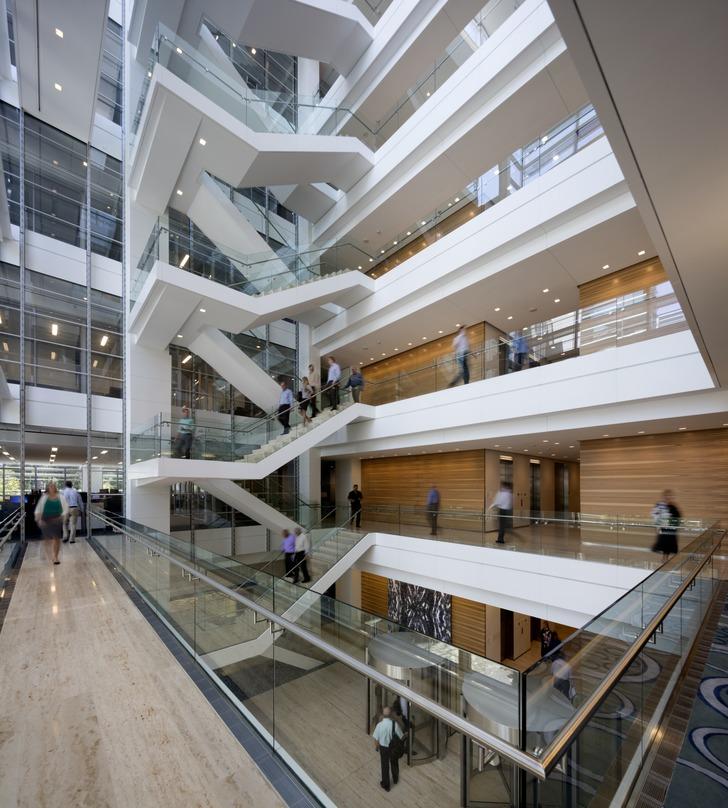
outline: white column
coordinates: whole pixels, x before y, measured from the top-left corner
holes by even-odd
[[[363,488],[361,482],[361,463],[359,458],[343,459],[337,458],[335,472],[336,500],[336,505],[348,505],[347,496],[352,489],[353,484],[357,484],[364,495],[363,506],[366,506],[367,498],[367,493]]]

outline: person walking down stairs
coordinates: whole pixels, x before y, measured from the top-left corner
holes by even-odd
[[[285,379],[281,379],[280,382],[281,391],[279,399],[278,415],[278,419],[282,426],[284,435],[290,433],[290,427],[289,423],[290,419],[291,409],[294,405],[294,400],[292,390],[288,387]]]

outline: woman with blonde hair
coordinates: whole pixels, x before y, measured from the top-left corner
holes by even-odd
[[[59,492],[57,486],[54,482],[49,482],[35,509],[35,520],[40,528],[44,539],[51,540],[52,560],[54,565],[60,564],[59,556],[60,546],[63,530],[63,521],[68,510],[68,506],[64,498]]]

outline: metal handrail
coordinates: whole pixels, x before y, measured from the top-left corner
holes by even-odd
[[[273,625],[281,627],[316,647],[358,673],[378,683],[391,692],[401,696],[476,742],[495,751],[521,768],[544,780],[545,773],[537,758],[529,753],[515,748],[499,737],[481,729],[427,697],[420,694],[388,676],[361,662],[315,634],[240,593],[231,589],[198,569],[176,558],[146,539],[142,533],[120,524],[97,511],[93,514],[109,526],[139,542],[153,552],[186,571],[189,575],[200,580],[255,612]],[[322,597],[317,593],[311,593],[316,597]]]
[[[437,703],[384,674],[352,657],[313,633],[223,584],[194,567],[174,557],[147,540],[142,533],[118,523],[99,512],[94,513],[101,521],[139,542],[158,555],[257,613],[274,625],[280,626],[361,674],[409,701],[478,743],[501,755],[543,782],[594,714],[697,576],[712,558],[727,531],[711,528],[721,538],[654,616],[618,662],[584,703],[565,724],[554,739],[538,757],[526,751],[515,748],[499,737],[481,729]]]
[[[570,719],[566,722],[552,742],[545,748],[540,757],[544,775],[548,775],[570,746],[639,654],[653,636],[672,609],[709,561],[720,546],[726,531],[714,527],[710,530],[720,534],[721,538],[693,571],[682,583],[654,616],[617,663]]]
[[[19,507],[9,515],[0,524],[0,528],[4,528],[12,519],[12,523],[10,527],[0,539],[0,550],[3,547],[21,521],[22,515],[21,510]]]

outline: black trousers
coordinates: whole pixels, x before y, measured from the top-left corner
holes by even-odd
[[[355,524],[355,527],[359,528],[361,524],[361,506],[350,505],[351,522]]]
[[[291,552],[285,552],[285,556],[284,560],[285,564],[285,575],[288,576],[293,569],[295,562],[295,553]],[[294,580],[297,581],[298,575],[294,573],[295,577]]]
[[[513,515],[513,511],[502,509],[499,511],[498,524],[498,533],[497,542],[500,543],[504,542],[504,536],[507,531],[512,531]]]
[[[428,513],[430,522],[431,530],[431,535],[436,535],[437,529],[438,509],[431,509]]]
[[[339,404],[339,384],[333,384],[328,391],[329,404],[331,409],[336,409]]]
[[[288,433],[289,429],[290,409],[289,405],[281,404],[278,409],[278,419],[284,429],[284,433]]]
[[[295,553],[294,560],[295,568],[293,573],[294,575],[294,581],[298,581],[300,572],[303,583],[310,581],[310,577],[307,564],[305,551],[299,551]]]
[[[390,789],[390,775],[389,771],[391,766],[392,781],[397,784],[399,776],[399,762],[391,757],[389,747],[379,746],[381,769],[381,782],[385,789]]]
[[[318,413],[317,404],[317,389],[312,386],[312,395],[308,400],[311,410],[311,417],[315,417]]]
[[[179,458],[190,459],[191,449],[194,437],[192,433],[180,433],[176,438],[173,456]]]

